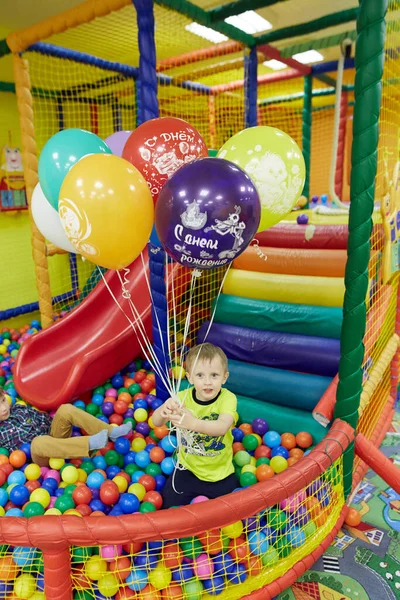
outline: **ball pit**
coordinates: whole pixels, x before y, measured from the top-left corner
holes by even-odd
[[[337,464],[327,474],[311,482],[307,489],[250,517],[190,537],[163,541],[71,548],[74,600],[97,598],[152,600],[174,598],[193,600],[221,595],[226,591],[254,585],[258,576],[267,569],[273,570],[279,561],[287,560],[302,551],[310,537],[325,526],[333,506],[338,517],[339,474]],[[133,431],[127,438],[120,438],[89,459],[52,459],[47,469],[31,463],[29,443],[10,454],[0,449],[0,502],[5,515],[27,517],[67,515],[92,520],[106,516],[147,515],[162,509],[162,490],[168,476],[173,472],[176,438],[164,427],[153,427],[151,412],[161,404],[153,392],[154,378],[142,368],[140,361],[136,361],[103,385],[96,388],[88,400],[78,400],[73,404],[108,423],[132,422]],[[258,418],[251,423],[243,423],[233,429],[234,447],[234,466],[238,479],[238,490],[273,479],[300,460],[313,443],[306,431],[297,435],[270,431],[266,420]],[[41,552],[31,548],[3,546],[0,550],[0,581],[9,587],[8,594],[14,598],[43,598],[43,557]],[[10,368],[1,370],[0,375],[13,403],[20,401],[13,386],[11,369],[13,357],[4,355]],[[207,497],[196,497],[192,503],[195,508],[208,505]],[[238,591],[230,597],[239,599]]]

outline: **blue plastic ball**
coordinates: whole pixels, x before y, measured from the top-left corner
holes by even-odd
[[[98,415],[97,418],[103,422],[107,424],[109,424],[109,419],[104,415]]]
[[[238,563],[239,564],[234,564],[234,565],[230,570],[227,575],[228,580],[232,583],[234,584],[238,584],[242,583],[246,580],[247,576],[247,573],[246,566],[242,564]]]
[[[135,463],[136,453],[133,451],[129,451],[128,453],[124,455],[124,465],[132,464]]]
[[[286,534],[286,536],[289,542],[292,546],[297,548],[298,547],[302,546],[305,542],[306,540],[306,536],[303,530],[298,527],[291,527]]]
[[[138,398],[140,399],[138,399],[134,401],[134,410],[141,408],[143,408],[147,411],[149,407],[147,401],[144,399]]]
[[[161,474],[157,474],[154,478],[156,483],[156,491],[161,492],[164,487],[166,482],[166,478],[165,476]]]
[[[163,401],[158,398],[155,398],[152,403],[151,407],[153,411],[157,410],[163,403]]]
[[[22,547],[18,547],[18,546],[14,548],[12,555],[14,562],[20,567],[29,567],[35,559],[37,552],[36,548]]]
[[[63,488],[59,488],[57,489],[53,492],[53,496],[58,497],[62,496],[64,492],[64,489]]]
[[[30,322],[30,325],[32,328],[41,329],[41,325],[39,321],[35,319]]]
[[[84,402],[81,400],[76,400],[73,404],[75,407],[80,409],[85,410],[86,406]]]
[[[88,487],[100,488],[100,487],[105,480],[105,478],[101,473],[97,472],[93,472],[89,474],[87,478],[86,483]]]
[[[108,479],[112,479],[122,471],[118,465],[111,465],[107,467],[106,471],[107,477]]]
[[[288,460],[289,456],[289,451],[285,448],[279,445],[274,447],[271,452],[271,457],[277,456],[281,456]]]
[[[93,457],[92,461],[95,466],[96,469],[104,470],[107,468],[107,464],[105,459],[104,456],[100,455],[101,456],[97,456]]]
[[[104,401],[104,397],[100,394],[94,394],[91,401],[92,403],[98,406],[100,406],[102,405]]]
[[[89,502],[89,506],[92,510],[93,511],[100,511],[104,512],[104,510],[106,507],[106,505],[99,499],[93,499]]]
[[[130,441],[125,437],[120,437],[115,440],[114,445],[114,450],[120,454],[125,455],[130,451]]]
[[[225,576],[233,567],[235,563],[233,559],[230,554],[226,553],[219,553],[213,557],[214,569],[214,576]]]
[[[176,570],[172,571],[172,577],[174,581],[179,582],[183,582],[188,581],[193,578],[194,578],[194,573],[193,569],[187,564],[183,563],[180,566],[178,570]]]
[[[141,476],[145,475],[145,472],[141,470],[139,470],[132,474],[131,479],[132,483],[138,483]]]
[[[147,586],[148,580],[148,575],[146,571],[142,569],[133,568],[131,572],[126,579],[126,583],[130,589],[134,591],[139,592]]]
[[[6,512],[4,516],[7,517],[24,517],[23,512],[21,509],[17,508],[11,508]]]
[[[172,457],[167,457],[165,458],[164,458],[160,465],[161,467],[162,472],[166,475],[170,475],[174,472],[175,465],[174,461]]]
[[[134,558],[134,562],[135,566],[144,568],[148,570],[154,569],[157,566],[158,558],[156,554],[149,553],[145,551],[140,551]]]
[[[153,365],[147,360],[143,360],[142,367],[144,369],[147,371],[152,371],[153,369]]]
[[[7,484],[9,485],[13,484],[22,485],[26,482],[26,477],[22,471],[14,471],[8,476],[7,480]]]
[[[252,531],[248,536],[248,541],[251,553],[258,555],[263,554],[268,550],[269,545],[266,534],[261,531]]]
[[[9,499],[8,496],[7,492],[4,488],[0,488],[0,506],[2,506],[4,507],[7,503]]]
[[[241,429],[235,427],[235,428],[232,429],[232,433],[234,441],[235,442],[241,442],[244,437],[245,434],[244,433]]]
[[[143,451],[139,451],[136,455],[135,461],[137,466],[140,468],[144,469],[149,465],[151,461],[149,453],[145,450],[141,450]]]
[[[176,450],[177,446],[177,439],[175,436],[171,435],[167,435],[161,440],[160,445],[163,450],[168,454],[171,454]]]
[[[140,507],[140,502],[138,498],[134,494],[128,493],[123,493],[120,497],[119,503],[118,504],[120,508],[124,514],[132,514],[138,511]]]
[[[221,576],[217,576],[210,579],[203,580],[202,582],[205,590],[211,595],[215,595],[215,596],[220,594],[224,591],[225,587],[225,578]]]
[[[124,383],[124,378],[118,373],[111,378],[111,383],[114,388],[118,390],[118,388],[123,387]]]
[[[271,449],[275,447],[280,446],[281,440],[281,436],[275,431],[268,431],[268,432],[264,434],[263,439],[264,444],[270,447]]]
[[[42,487],[46,488],[46,489],[54,491],[55,490],[58,488],[58,482],[55,478],[49,477],[43,481]]]
[[[28,488],[23,485],[16,485],[11,489],[10,494],[10,501],[18,507],[23,506],[29,500],[30,494]]]

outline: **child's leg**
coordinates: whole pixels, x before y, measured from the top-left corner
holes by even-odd
[[[197,494],[193,492],[193,488],[194,480],[198,479],[189,471],[187,470],[182,471],[177,469],[168,479],[162,492],[163,502],[163,508],[167,509],[176,506],[181,506],[189,504]]]
[[[50,436],[39,436],[34,438],[31,444],[31,451],[32,461],[40,466],[48,466],[48,458],[80,458],[89,457],[89,437],[85,436],[65,438],[57,438]]]
[[[70,404],[65,404],[58,409],[54,417],[51,428],[50,435],[55,438],[69,438],[72,433],[72,427],[75,426],[81,428],[89,435],[94,435],[106,429],[110,434],[113,427],[80,409]]]

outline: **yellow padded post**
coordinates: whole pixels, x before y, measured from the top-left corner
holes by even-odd
[[[33,107],[29,74],[27,61],[14,54],[13,61],[14,75],[21,133],[24,171],[32,234],[32,249],[35,266],[36,281],[39,295],[39,308],[41,315],[42,327],[47,327],[53,322],[52,315],[52,302],[45,239],[37,228],[32,216],[30,208],[32,193],[38,181],[38,163],[33,118]]]

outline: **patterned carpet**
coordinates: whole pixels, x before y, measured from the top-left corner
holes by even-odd
[[[352,506],[362,512],[362,523],[356,528],[344,527],[339,533],[334,542],[311,570],[299,579],[294,586],[279,595],[277,600],[400,600],[400,497],[379,477],[370,470],[366,475],[354,500]],[[393,432],[387,434],[381,449],[400,467],[400,412],[397,412],[393,424]]]

